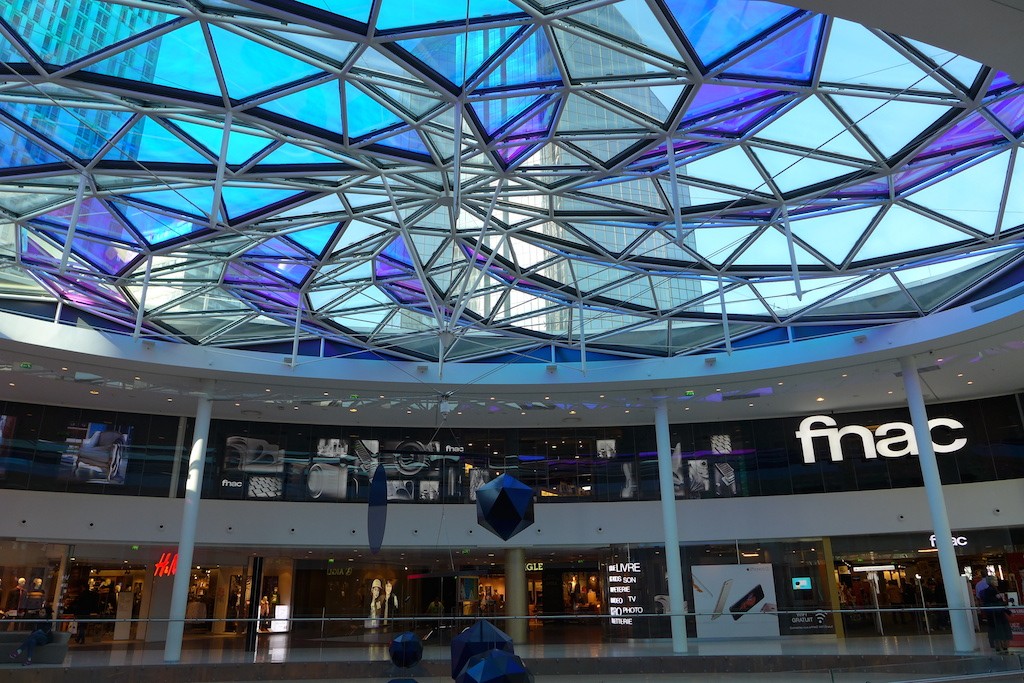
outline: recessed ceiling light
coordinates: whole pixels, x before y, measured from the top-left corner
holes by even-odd
[[[61,370],[64,371],[68,371],[68,368],[66,367],[62,367]]]
[[[684,409],[685,411],[689,411],[690,409],[689,405],[688,407],[687,405]]]
[[[456,415],[461,415],[464,413],[461,411],[457,411]]]
[[[753,407],[754,405],[753,403],[749,403],[748,405],[749,407]]]
[[[323,396],[329,396],[329,392],[323,392]]]
[[[134,379],[138,381],[141,380],[141,377],[137,376],[135,376]]]
[[[491,396],[489,400],[493,400],[491,401],[495,400],[495,397]]]
[[[972,381],[968,381],[967,384],[969,385],[973,385],[974,382]]]
[[[9,386],[14,387],[15,385],[15,383],[10,381]]]
[[[894,392],[891,390],[887,391],[888,395],[892,395]]]
[[[385,397],[385,395],[379,395],[379,399],[384,399]]]
[[[630,410],[628,409],[627,408],[624,412],[628,414],[629,412],[630,414]]]
[[[293,410],[299,410],[299,406],[293,406]]]
[[[599,395],[599,398],[605,398],[605,396],[606,395],[603,394]]]
[[[358,411],[358,409],[354,407],[353,407],[349,409],[349,413],[350,412],[354,413]]]
[[[408,413],[406,414],[412,414],[412,411],[410,410],[405,411]]]
[[[265,391],[266,392],[268,393],[272,391],[271,390],[270,388],[266,388]]]
[[[237,407],[241,406],[240,405],[240,403],[235,403],[234,405]]]
[[[550,400],[550,396],[546,396],[545,395],[544,400]]]
[[[173,402],[173,398],[167,398],[168,403],[169,402]]]
[[[574,415],[576,414],[576,412],[575,410],[571,410],[570,409],[569,414]]]
[[[945,360],[943,358],[939,358],[935,360],[937,363],[941,363]]]
[[[97,390],[90,390],[90,392],[89,393],[93,395],[98,395],[100,392]]]
[[[958,378],[962,378],[964,375],[964,373],[958,373],[957,376]]]
[[[816,400],[818,402],[822,402],[826,399],[823,397],[817,397]]]
[[[844,373],[840,376],[843,378],[847,378],[848,376],[848,374],[846,373]]]
[[[781,381],[777,383],[779,387],[780,386],[781,386],[785,383]]]
[[[521,415],[525,416],[527,414],[525,413],[527,412],[523,411],[522,410]]]

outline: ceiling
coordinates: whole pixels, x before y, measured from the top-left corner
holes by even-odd
[[[978,297],[1018,270],[1024,209],[1024,165],[1015,163],[1024,127],[1024,91],[1007,73],[939,48],[785,5],[737,0],[692,2],[492,0],[437,6],[386,0],[355,2],[25,2],[4,5],[0,44],[0,134],[5,146],[0,168],[0,307],[8,311],[100,326],[122,333],[188,344],[311,355],[457,363],[667,357],[775,343],[927,316]]]

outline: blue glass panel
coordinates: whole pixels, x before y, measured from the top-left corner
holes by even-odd
[[[1016,137],[1024,133],[1024,94],[1020,94],[1000,101],[987,107],[992,114],[994,114]]]
[[[349,18],[365,24],[369,19],[369,14],[374,0],[297,0],[303,4],[327,11],[337,15]]]
[[[343,164],[339,160],[291,143],[284,143],[279,147],[261,160],[260,164]]]
[[[756,101],[761,101],[779,94],[778,90],[707,84],[702,84],[698,89],[686,111],[683,121],[692,121],[716,113],[747,106]]]
[[[2,35],[0,35],[0,62],[18,63],[25,62],[25,58],[14,46],[9,40]]]
[[[300,284],[313,271],[309,266],[291,261],[268,262],[264,261],[259,263],[260,267],[270,271],[294,284]]]
[[[755,0],[667,0],[666,4],[703,63],[709,65],[776,24],[800,11],[791,7]]]
[[[248,187],[223,187],[222,192],[222,198],[229,215],[234,218],[247,214],[253,211],[281,201],[287,198],[300,194],[290,190],[274,190],[261,187],[254,188]]]
[[[221,91],[216,79],[205,37],[199,24],[193,22],[159,37],[89,66],[87,71],[163,86],[209,94],[221,95]]]
[[[206,228],[188,220],[184,220],[158,214],[141,209],[133,205],[116,203],[116,205],[121,214],[125,216],[129,223],[139,232],[149,245],[154,246],[202,231]]]
[[[381,256],[385,257],[395,262],[409,266],[411,270],[412,260],[407,244],[403,238],[397,237],[381,252]]]
[[[338,81],[332,81],[303,90],[278,99],[263,103],[259,106],[268,110],[311,125],[316,125],[328,131],[341,133],[342,127],[341,101]]]
[[[708,126],[698,129],[702,133],[716,133],[730,135],[742,135],[777,111],[779,106],[759,109],[723,120],[719,120]]]
[[[304,248],[316,256],[322,256],[334,238],[341,226],[340,224],[336,225],[332,224],[307,229],[295,232],[289,233],[287,238]]]
[[[426,156],[430,156],[430,152],[416,131],[412,130],[405,131],[378,141],[375,143],[385,146]]]
[[[128,120],[132,115],[128,112],[90,109],[49,105],[26,104],[7,102],[0,102],[0,109],[36,130],[43,136],[53,141],[77,157],[85,159],[93,157]]]
[[[101,201],[93,197],[83,199],[77,219],[76,230],[99,236],[106,237],[123,242],[133,243],[137,241],[108,210]],[[70,228],[71,221],[74,213],[74,204],[69,204],[43,215],[39,219]]]
[[[505,139],[517,139],[521,137],[533,137],[537,134],[547,134],[550,130],[557,108],[557,101],[555,101],[530,116],[516,125],[504,135]]]
[[[495,133],[535,104],[544,98],[541,96],[529,96],[525,97],[512,97],[473,102],[471,106],[488,134],[493,136]]]
[[[66,64],[145,31],[155,26],[173,20],[176,16],[162,12],[121,6],[112,2],[48,2],[37,0],[34,2],[5,2],[0,10],[0,16],[15,26],[24,40],[45,62],[53,64]],[[89,30],[79,30],[76,25],[83,21]],[[32,19],[26,20],[31,9]],[[0,36],[0,43],[6,42]]]
[[[177,163],[211,164],[211,160],[202,155],[153,119],[143,117],[127,132],[105,156],[104,160],[119,161],[132,160]]]
[[[385,30],[402,27],[413,26],[443,22],[466,21],[468,4],[468,15],[470,19],[508,15],[523,15],[522,10],[507,0],[471,0],[467,2],[411,2],[407,0],[381,0],[381,6],[376,25],[377,30]]]
[[[228,264],[224,274],[224,282],[231,284],[247,284],[273,287],[282,285],[281,281],[267,272],[244,263],[235,261]]]
[[[989,91],[990,93],[999,91],[1007,87],[1015,85],[1017,83],[1005,72],[1001,71],[997,71],[989,87]]]
[[[727,73],[809,83],[813,74],[824,23],[824,16],[817,15],[772,41],[762,45],[757,51],[727,69]]]
[[[242,164],[273,143],[273,140],[232,130],[229,136],[227,162],[231,164]],[[212,153],[216,156],[220,153],[224,129],[213,126],[194,124],[176,120],[172,123],[198,141]]]
[[[499,61],[500,65],[486,77],[484,87],[504,89],[511,86],[541,83],[552,83],[560,81],[561,76],[549,42],[545,33],[541,30],[537,30],[515,50]]]
[[[0,124],[0,167],[6,168],[56,163],[61,162],[59,158],[34,141],[27,138],[21,133]]]
[[[273,238],[260,243],[243,253],[245,257],[280,257],[301,259],[309,257],[288,242],[279,238]]]
[[[283,306],[293,317],[300,301],[300,296],[297,292],[261,288],[255,291],[246,291],[242,295],[269,313],[275,313]],[[279,306],[268,305],[274,303],[279,304]]]
[[[340,63],[344,63],[357,44],[352,42],[316,36],[312,36],[299,33],[292,33],[285,31],[268,31],[285,40],[302,46],[311,52],[316,53],[328,59]]]
[[[214,193],[212,187],[195,187],[172,190],[163,190],[133,194],[129,196],[144,202],[164,207],[174,212],[181,213],[203,218],[208,216],[213,206]]]
[[[223,29],[211,25],[210,30],[230,97],[242,99],[266,90],[318,73],[319,69],[309,64]]]
[[[359,138],[384,129],[401,122],[401,118],[389,109],[360,90],[350,83],[345,83],[347,135],[351,138]]]
[[[527,144],[520,145],[503,147],[496,150],[499,155],[506,164],[509,164],[518,159],[531,150],[534,146]],[[524,142],[529,142],[529,140],[524,140]]]
[[[402,46],[436,72],[455,85],[461,85],[470,77],[496,52],[507,42],[514,32],[511,28],[471,31],[468,35],[464,33],[396,41]]]

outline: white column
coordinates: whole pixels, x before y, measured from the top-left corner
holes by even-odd
[[[922,392],[916,366],[912,357],[902,357],[900,361],[904,384],[919,454],[919,460],[937,548],[941,574],[950,615],[955,652],[970,652],[976,650],[976,640],[966,600],[954,547],[951,540],[952,535]]]
[[[510,618],[501,626],[512,638],[516,646],[525,646],[528,638],[528,598],[525,553],[525,548],[510,548],[506,551],[505,560],[505,615]]]
[[[657,399],[655,415],[655,423],[661,503],[665,540],[665,546],[673,653],[684,653],[688,649],[684,611],[684,598],[676,507],[671,459],[671,450],[666,399]]]
[[[209,395],[213,386],[211,381],[204,388],[204,394],[198,398],[192,448],[190,453],[178,553],[177,571],[174,577],[164,658],[165,662],[178,662],[180,658],[189,585],[198,518],[205,460],[212,408],[212,401]]]

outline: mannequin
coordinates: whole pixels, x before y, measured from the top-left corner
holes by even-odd
[[[38,611],[42,609],[46,598],[46,594],[43,588],[43,582],[41,577],[34,577],[30,588],[25,595],[25,605],[24,609],[27,611]]]

